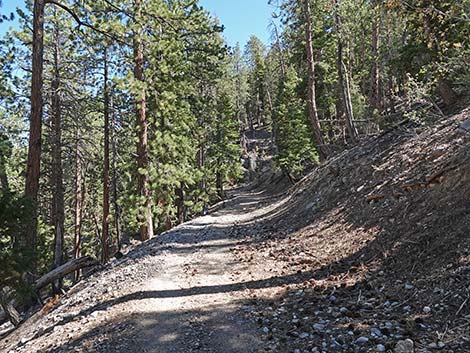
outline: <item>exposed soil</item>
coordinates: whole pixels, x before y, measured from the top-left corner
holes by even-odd
[[[240,233],[237,224],[263,215],[273,205],[261,206],[271,198],[259,192],[239,191],[228,208],[187,223],[148,242],[131,251],[124,257],[74,287],[50,312],[37,314],[0,343],[0,348],[7,352],[128,352],[259,352],[263,346],[262,333],[252,319],[254,310],[251,300],[253,290],[262,292],[264,287],[270,287],[269,272],[263,265],[259,269],[239,260],[238,251],[245,248],[251,240],[250,235]]]
[[[314,171],[292,188],[285,190],[274,174],[258,184],[258,188],[232,190],[233,198],[217,207],[208,215],[191,221],[129,251],[125,256],[80,282],[54,306],[37,314],[0,342],[1,352],[218,352],[364,352],[391,351],[411,343],[413,347],[398,352],[470,352],[470,133],[457,127],[470,116],[469,108],[426,129],[411,125],[403,126],[345,152]]]
[[[293,281],[267,307],[259,309],[259,319],[269,331],[272,351],[287,352],[295,351],[358,352],[393,351],[400,340],[412,339],[415,352],[470,352],[470,133],[458,127],[470,118],[470,109],[442,121],[430,130],[410,125],[395,130],[344,153],[312,173],[292,189],[284,204],[258,221],[264,229],[262,239],[245,254],[256,263],[275,259],[283,277],[298,271],[304,280],[301,284]]]

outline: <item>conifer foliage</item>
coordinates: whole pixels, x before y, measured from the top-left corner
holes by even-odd
[[[241,179],[240,126],[236,110],[235,77],[231,69],[231,53],[221,36],[222,26],[195,1],[132,0],[106,1],[37,0],[28,4],[26,11],[18,11],[20,27],[7,33],[1,44],[2,107],[0,111],[0,199],[1,287],[21,289],[31,285],[38,276],[74,258],[90,255],[105,263],[132,237],[145,240],[203,212],[209,204],[225,197],[225,188]],[[53,282],[53,290],[57,293],[80,277],[79,270],[74,276]]]
[[[251,152],[247,130],[263,130],[272,139],[275,167],[293,181],[300,179],[307,170],[366,137],[379,134],[382,129],[411,117],[424,125],[426,118],[439,116],[468,93],[470,23],[466,1],[388,0],[384,1],[326,0],[273,0],[272,43],[264,43],[253,35],[245,46],[230,48],[222,38],[223,25],[195,0],[25,0],[26,10],[0,16],[2,26],[17,15],[19,26],[8,31],[0,41],[0,292],[28,293],[37,277],[72,260],[88,255],[106,263],[132,239],[147,240],[191,218],[205,213],[210,205],[225,199],[227,188],[243,179],[242,160]],[[80,278],[80,270],[65,278],[54,279],[51,290],[58,294]]]

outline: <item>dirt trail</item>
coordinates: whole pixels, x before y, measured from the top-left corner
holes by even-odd
[[[244,311],[250,311],[250,306],[243,303],[247,297],[247,285],[265,279],[265,272],[248,267],[237,259],[232,251],[247,239],[237,234],[234,227],[241,222],[246,222],[266,211],[269,207],[256,210],[257,206],[268,197],[246,192],[239,195],[229,208],[195,220],[163,235],[160,240],[166,249],[155,258],[161,260],[164,271],[150,279],[143,290],[145,299],[134,305],[134,311],[143,313],[146,318],[141,322],[136,339],[137,343],[147,352],[257,352],[261,350],[261,341],[259,335],[259,328],[254,326],[245,315]]]
[[[259,352],[262,345],[260,327],[250,320],[252,308],[249,302],[257,289],[260,296],[264,287],[269,286],[270,266],[266,263],[261,264],[260,268],[252,267],[237,258],[237,249],[243,246],[253,234],[239,234],[236,224],[247,224],[274,208],[273,198],[259,192],[241,191],[223,209],[185,224],[170,231],[131,252],[123,260],[117,260],[106,270],[93,276],[87,281],[89,285],[82,282],[65,297],[53,311],[32,318],[19,329],[0,343],[0,349],[6,352],[212,352]]]
[[[262,171],[270,168],[269,158],[256,162],[264,178],[254,181],[263,186],[257,190],[240,189],[233,192],[233,198],[207,215],[182,225],[130,250],[122,259],[116,260],[73,287],[51,311],[37,314],[0,342],[0,352],[62,353],[67,352],[177,352],[201,352],[224,353],[270,352],[285,353],[341,352],[470,353],[470,239],[469,235],[470,223],[470,133],[460,127],[470,119],[470,108],[460,113],[442,120],[431,128],[401,127],[342,153],[311,173],[284,194],[277,197],[265,190],[284,190],[275,175]]]

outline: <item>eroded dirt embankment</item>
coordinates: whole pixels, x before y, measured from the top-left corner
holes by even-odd
[[[459,114],[443,120],[431,129],[420,130],[409,127],[395,130],[343,153],[312,173],[288,191],[280,194],[274,178],[261,184],[267,189],[240,189],[234,191],[233,199],[207,216],[191,221],[131,250],[122,258],[78,284],[49,311],[38,314],[0,342],[0,350],[18,352],[288,352],[365,352],[392,351],[402,344],[404,352],[440,352],[469,353],[470,346],[470,133],[458,129],[459,124],[470,118],[468,109]]]

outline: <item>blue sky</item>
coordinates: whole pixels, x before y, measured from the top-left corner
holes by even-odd
[[[253,33],[268,45],[270,36],[268,28],[273,8],[267,4],[268,0],[200,0],[200,4],[206,9],[219,18],[221,22],[225,27],[224,35],[230,45],[234,45],[239,41],[242,48]],[[25,3],[24,1],[12,0],[3,0],[3,7],[0,8],[0,13],[4,14],[8,14],[15,11],[16,5]],[[0,24],[0,37],[15,23],[10,22],[5,22]]]
[[[233,45],[238,41],[242,48],[252,34],[257,35],[264,43],[269,44],[270,33],[268,28],[273,8],[273,7],[267,4],[269,0],[200,0],[200,4],[219,18],[221,22],[225,27],[224,34],[229,44]]]
[[[12,12],[16,14],[15,10],[19,3],[23,4],[24,2],[23,1],[11,0],[2,0],[2,7],[0,7],[0,14],[4,15],[8,15]],[[14,22],[6,21],[2,23],[0,23],[0,36],[3,36],[8,30],[10,26],[15,25],[16,21]]]

